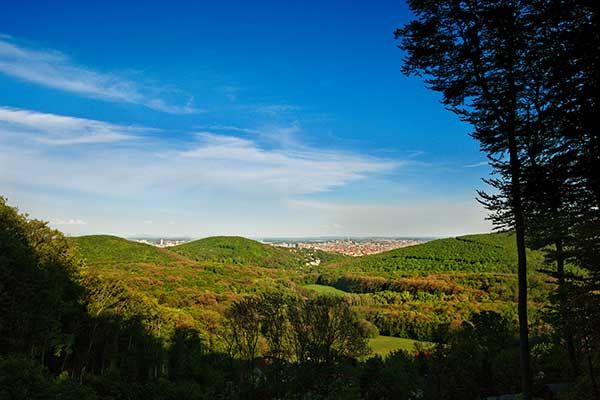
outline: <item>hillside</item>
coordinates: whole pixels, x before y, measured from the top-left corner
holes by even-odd
[[[398,274],[427,274],[437,272],[450,272],[454,271],[469,272],[486,272],[509,273],[516,271],[517,261],[515,242],[513,233],[491,233],[485,234],[468,235],[454,238],[448,238],[435,240],[418,245],[401,248],[382,253],[350,259],[331,264],[335,269],[344,270]],[[539,267],[543,259],[542,253],[537,251],[528,251],[528,259],[532,271]]]
[[[135,242],[119,237],[108,235],[89,235],[87,236],[73,237],[69,239],[74,243],[82,257],[89,264],[135,263],[166,263],[174,260],[176,256],[164,250],[146,244]]]
[[[304,255],[283,249],[271,247],[248,239],[219,237],[204,239],[168,249],[163,249],[104,234],[69,238],[90,267],[89,272],[108,282],[119,282],[137,294],[172,310],[178,310],[194,320],[197,328],[204,330],[215,330],[226,307],[243,294],[258,293],[270,290],[289,290],[293,280],[302,281],[300,269],[266,268],[261,266],[303,266]]]
[[[304,249],[296,250],[275,247],[240,237],[213,237],[194,241],[167,249],[161,249],[111,236],[90,236],[71,239],[94,272],[104,279],[119,281],[139,294],[158,301],[159,305],[179,310],[193,319],[202,332],[218,332],[224,310],[241,296],[276,291],[293,296],[313,296],[323,294],[348,297],[358,311],[384,335],[423,340],[436,340],[436,332],[449,324],[457,326],[475,311],[491,309],[511,318],[516,298],[515,253],[512,234],[495,233],[436,240],[423,244],[369,256],[353,258]],[[530,295],[532,317],[540,307],[548,290],[545,276],[533,273],[530,277]],[[530,252],[530,261],[535,265],[541,261],[541,252]],[[321,261],[320,266],[313,262],[317,259]]]
[[[271,268],[276,268],[280,267],[287,268],[301,267],[305,265],[308,260],[305,254],[264,244],[256,241],[240,237],[217,236],[198,240],[172,247],[171,250],[192,260],[203,262],[214,262],[226,264],[255,266]]]

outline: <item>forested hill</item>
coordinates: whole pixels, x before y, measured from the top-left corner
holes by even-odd
[[[120,237],[108,235],[89,235],[87,236],[73,237],[69,239],[77,248],[81,257],[89,264],[136,263],[146,262],[151,263],[167,263],[174,260],[177,256],[165,250],[149,245],[128,240]]]
[[[91,235],[87,236],[75,237],[69,239],[76,247],[88,264],[113,264],[136,263],[168,264],[174,261],[182,261],[231,265],[238,265],[271,268],[300,268],[318,259],[321,262],[339,261],[347,258],[346,256],[307,249],[289,249],[276,247],[241,237],[229,236],[219,236],[202,239],[169,248],[160,248],[114,236],[106,235]]]
[[[265,267],[290,267],[302,265],[302,258],[295,253],[241,237],[216,236],[198,240],[172,247],[171,250],[192,260],[202,262],[209,261],[221,263],[240,265],[251,265]]]
[[[336,269],[369,272],[398,273],[418,273],[423,274],[435,272],[463,271],[468,272],[515,272],[517,264],[515,241],[513,233],[490,233],[464,236],[434,240],[423,244],[401,248],[373,255],[348,259],[330,264]],[[536,251],[528,251],[528,256],[532,271],[541,265],[543,258],[543,253]]]
[[[311,250],[293,250],[276,247],[241,237],[218,236],[197,240],[167,249],[162,249],[110,235],[94,235],[69,238],[78,249],[82,257],[90,264],[137,263],[153,263],[162,264],[185,258],[194,262],[209,262],[232,265],[240,265],[271,268],[298,268],[317,258],[325,265],[337,270],[389,273],[394,274],[414,273],[421,274],[456,271],[469,272],[514,272],[516,267],[516,251],[513,233],[489,233],[434,240],[426,243],[362,257],[349,257]],[[543,254],[538,251],[529,251],[528,256],[532,271],[542,264]]]
[[[312,250],[295,250],[276,247],[241,237],[229,236],[217,236],[198,240],[173,247],[169,249],[194,261],[223,263],[227,264],[255,266],[270,268],[299,268],[318,258],[320,261],[345,259],[345,257]]]

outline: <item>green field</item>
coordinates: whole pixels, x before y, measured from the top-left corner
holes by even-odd
[[[345,296],[347,293],[341,290],[335,288],[331,286],[315,284],[311,284],[307,285],[304,285],[303,287],[310,290],[322,295],[343,296]]]
[[[433,343],[430,342],[418,341],[410,339],[385,336],[378,336],[369,340],[369,345],[372,350],[372,353],[377,355],[384,356],[396,350],[402,350],[412,352],[416,350],[416,345],[418,344],[424,348],[433,346]]]

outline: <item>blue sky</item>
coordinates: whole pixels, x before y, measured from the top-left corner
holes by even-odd
[[[400,74],[402,55],[393,38],[393,31],[411,18],[404,2],[276,2],[110,2],[22,1],[3,5],[0,21],[0,193],[22,210],[70,234],[96,233],[206,236],[216,234],[235,234],[253,236],[363,235],[442,236],[490,230],[483,210],[475,203],[475,190],[489,171],[475,141],[468,136],[469,128],[441,106],[438,95],[427,90],[421,81]]]

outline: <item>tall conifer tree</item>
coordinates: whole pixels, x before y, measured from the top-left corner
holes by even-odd
[[[522,161],[524,139],[528,134],[526,123],[532,75],[528,42],[532,36],[531,9],[520,1],[447,1],[413,0],[408,3],[417,18],[395,33],[401,40],[400,48],[406,52],[403,68],[404,74],[422,76],[430,88],[443,94],[442,103],[473,127],[472,136],[479,141],[482,151],[486,152],[504,187],[508,188],[507,208],[502,211],[503,223],[511,226],[516,232],[518,259],[518,309],[520,333],[522,390],[527,399],[531,398],[531,381],[527,308],[527,266],[525,242],[525,219],[522,188]]]

